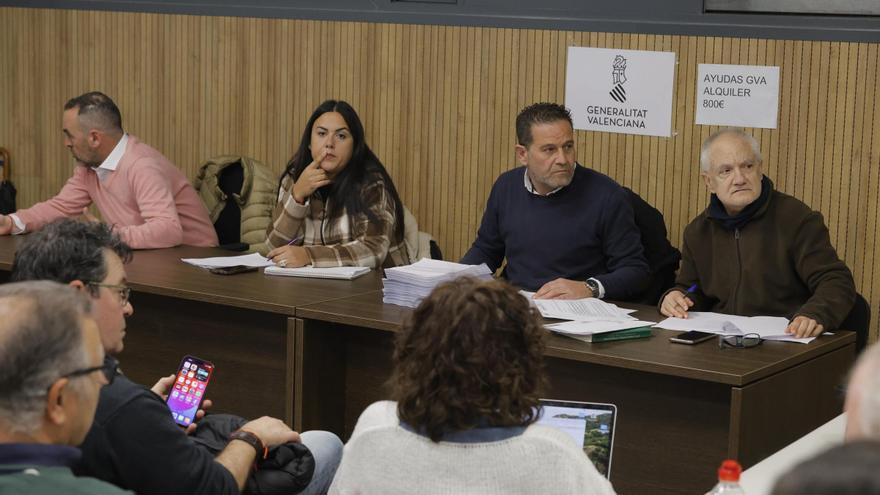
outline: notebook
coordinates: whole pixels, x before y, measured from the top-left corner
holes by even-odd
[[[615,423],[616,425],[617,406],[609,404],[541,399],[542,407],[542,414],[537,424],[556,428],[570,435],[577,445],[581,447],[594,465],[599,473],[608,478],[610,477]]]
[[[267,275],[272,275],[315,278],[351,280],[370,272],[370,268],[366,267],[340,267],[316,268],[309,266],[294,268],[287,268],[276,266],[267,266],[263,272]]]

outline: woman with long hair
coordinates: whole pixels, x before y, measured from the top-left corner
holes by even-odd
[[[392,180],[380,161],[366,144],[363,126],[355,110],[345,101],[329,100],[319,105],[308,120],[298,148],[288,164],[279,182],[278,202],[274,210],[268,232],[267,245],[270,250],[266,256],[280,266],[293,267],[312,265],[316,267],[359,266],[374,268],[396,266],[411,263],[404,243],[403,206]]]
[[[329,493],[350,494],[440,494],[463,493],[500,494],[614,494],[611,484],[600,475],[586,455],[565,432],[535,423],[540,413],[539,399],[545,380],[543,358],[545,329],[525,298],[506,282],[464,278],[438,286],[418,307],[396,336],[391,381],[393,401],[375,402],[362,413],[347,445]]]

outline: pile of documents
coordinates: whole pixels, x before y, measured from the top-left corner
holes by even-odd
[[[765,340],[787,341],[807,344],[816,338],[813,337],[798,338],[784,332],[790,323],[785,317],[759,316],[748,317],[709,312],[688,312],[688,319],[674,318],[668,318],[657,324],[657,328],[680,331],[688,331],[692,330],[728,336],[751,334],[756,334]]]
[[[460,277],[467,276],[489,280],[492,276],[492,272],[485,264],[477,265],[469,265],[430,259],[422,259],[410,265],[385,269],[385,279],[383,279],[383,302],[408,307],[415,308],[437,285]]]
[[[650,328],[655,322],[641,321],[630,315],[636,310],[624,309],[610,303],[594,298],[572,300],[550,299],[533,299],[534,293],[522,291],[523,295],[528,298],[545,318],[569,320],[564,322],[547,324],[545,328],[563,335],[587,342],[598,342],[645,337],[650,336]]]
[[[275,264],[256,252],[248,255],[205,258],[181,258],[183,262],[206,269],[215,268],[223,268],[237,266],[262,267],[275,265]]]

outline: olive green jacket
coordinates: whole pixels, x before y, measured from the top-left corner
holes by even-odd
[[[272,211],[276,203],[277,179],[266,165],[252,158],[241,156],[224,155],[211,158],[201,167],[194,182],[194,186],[207,209],[212,223],[216,222],[225,205],[230,198],[220,190],[218,183],[218,175],[224,168],[240,162],[243,170],[243,185],[240,193],[235,195],[231,199],[237,202],[241,210],[241,233],[240,242],[250,244],[250,251],[264,253],[269,250],[265,247],[266,232],[271,220]]]

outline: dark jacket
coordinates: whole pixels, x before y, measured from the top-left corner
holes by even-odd
[[[719,221],[709,217],[708,209],[697,217],[685,228],[680,271],[674,289],[685,291],[695,283],[698,288],[692,296],[695,303],[692,311],[709,311],[748,316],[760,315],[792,317],[799,315],[813,318],[827,329],[836,329],[852,307],[856,294],[852,274],[833,247],[821,214],[812,210],[798,199],[774,190],[769,199],[741,229],[726,230]]]
[[[213,455],[193,442],[172,419],[170,410],[161,398],[148,389],[132,382],[124,376],[117,376],[114,382],[101,390],[94,422],[82,446],[82,462],[76,471],[80,475],[91,476],[134,491],[140,495],[184,493],[188,495],[207,495],[238,494],[239,490],[235,479],[227,469],[215,461]]]
[[[248,495],[288,495],[298,493],[306,488],[314,475],[315,461],[310,449],[301,443],[290,442],[270,448],[266,459],[258,461],[256,468],[248,478],[243,494]],[[228,443],[230,434],[244,425],[248,421],[238,416],[224,414],[211,414],[199,421],[197,429],[193,434],[193,440],[215,455],[224,449]]]

